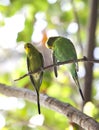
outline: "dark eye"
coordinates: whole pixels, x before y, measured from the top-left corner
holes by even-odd
[[[27,47],[30,48],[30,47],[29,43]]]

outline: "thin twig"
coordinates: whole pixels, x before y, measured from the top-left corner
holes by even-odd
[[[60,66],[61,65],[68,64],[76,62],[86,62],[95,63],[99,63],[99,60],[93,59],[88,59],[88,58],[84,56],[83,58],[75,60],[70,60],[62,62],[57,62],[56,64],[52,64],[48,66],[41,68],[38,69],[32,72],[30,72],[26,74],[25,74],[17,79],[13,80],[16,81],[20,80],[24,78],[25,78],[25,77],[38,72],[41,71],[43,71],[47,69],[51,68],[55,66]]]

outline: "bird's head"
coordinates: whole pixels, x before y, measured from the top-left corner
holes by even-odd
[[[47,48],[52,49],[53,49],[54,41],[59,37],[50,37],[46,43]]]
[[[31,52],[33,45],[30,43],[26,43],[24,46],[26,54],[28,55],[30,52],[31,54]]]

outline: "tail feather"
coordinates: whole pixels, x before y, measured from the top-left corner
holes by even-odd
[[[57,66],[54,66],[54,71],[55,77],[58,77]],[[56,64],[57,62],[56,58],[55,57],[54,52],[53,55],[53,63]]]
[[[79,91],[83,101],[85,100],[84,96],[80,87],[80,85],[77,77],[73,77],[73,78],[75,82],[78,87]]]
[[[39,87],[37,87],[34,81],[33,76],[30,75],[30,78],[33,85],[36,91],[37,97],[37,101],[38,111],[39,115],[41,113],[40,109],[40,105],[39,92]],[[40,76],[42,82],[43,73],[43,71]]]
[[[39,95],[39,91],[36,90],[37,96],[37,101],[38,111],[39,115],[41,113],[40,108],[40,102]]]
[[[84,102],[85,99],[81,89],[80,87],[79,90],[81,96]]]

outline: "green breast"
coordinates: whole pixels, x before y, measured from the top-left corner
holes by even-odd
[[[72,43],[69,39],[61,38],[57,38],[59,39],[55,41],[53,49],[54,48],[54,50],[53,50],[55,55],[56,59],[61,62],[71,60],[76,60],[77,58],[76,51],[73,44]],[[75,77],[77,75],[76,70],[76,64],[75,63],[73,64],[68,64],[69,69],[73,77]]]
[[[35,71],[42,67],[43,67],[43,58],[41,54],[39,53],[41,55],[35,55],[37,56],[34,55],[30,56],[29,59],[29,68],[28,66],[29,70],[30,71]],[[32,75],[33,80],[35,84],[35,86],[38,90],[40,86],[42,81],[42,72],[38,72],[33,74]]]
[[[43,66],[43,63],[41,58],[39,57],[41,56],[31,56],[29,59],[29,69],[30,71],[34,71],[39,68]]]

